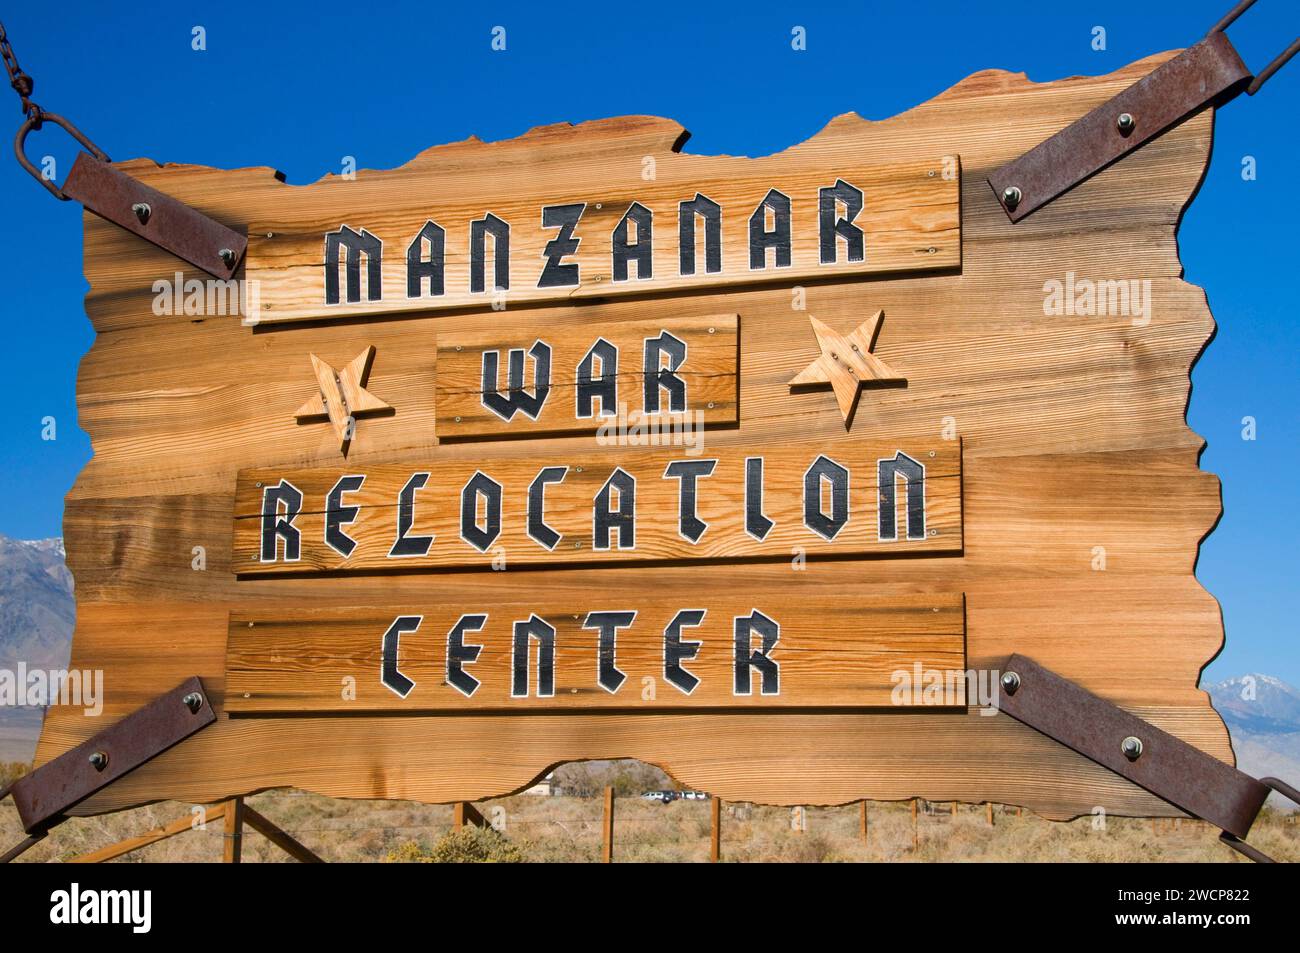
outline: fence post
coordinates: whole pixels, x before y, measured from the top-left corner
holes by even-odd
[[[867,802],[864,800],[860,802],[860,831],[864,845],[869,845],[869,827],[867,809]]]
[[[715,863],[720,862],[721,811],[721,799],[714,795],[711,799],[711,833],[710,862]]]
[[[994,826],[993,807],[992,802],[986,802],[986,815],[987,825],[991,827]]]
[[[227,802],[224,817],[223,862],[234,864],[241,863],[242,853],[242,837],[244,805],[242,797],[237,797]]]
[[[467,823],[482,828],[490,826],[485,818],[471,803],[460,801],[454,803],[453,814],[453,830],[461,830]]]
[[[614,790],[612,786],[606,786],[604,796],[603,842],[602,863],[613,863],[614,808]]]
[[[918,807],[918,801],[914,798],[911,802],[911,812],[913,831],[913,850],[919,849]]]

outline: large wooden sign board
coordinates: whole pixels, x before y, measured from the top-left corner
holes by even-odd
[[[130,161],[123,170],[249,235],[250,318],[159,311],[157,280],[202,279],[165,253],[90,215],[86,219],[87,310],[98,336],[80,371],[79,410],[96,452],[68,498],[65,535],[79,603],[72,666],[105,670],[105,719],[58,707],[48,715],[37,756],[48,760],[193,674],[205,680],[220,720],[77,807],[89,813],[167,797],[201,802],[279,785],[343,796],[454,801],[514,792],[561,761],[632,756],[724,798],[799,805],[915,796],[1022,804],[1048,815],[1169,812],[1167,804],[1005,716],[982,710],[991,668],[1017,651],[1227,761],[1228,736],[1196,680],[1223,640],[1218,607],[1192,575],[1198,544],[1220,514],[1217,479],[1197,468],[1202,440],[1185,425],[1189,369],[1214,328],[1202,291],[1182,281],[1174,232],[1208,162],[1213,115],[1203,112],[1014,226],[982,179],[1156,67],[1168,53],[1104,76],[1038,84],[1002,71],[981,72],[905,115],[878,123],[842,115],[811,139],[764,159],[687,155],[677,123],[643,116],[541,128],[510,141],[436,146],[399,168],[289,187],[267,169],[221,170]]]

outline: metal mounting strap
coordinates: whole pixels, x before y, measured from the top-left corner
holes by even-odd
[[[1300,793],[1274,778],[1257,780],[1019,654],[1011,656],[1003,666],[1000,710],[1050,738],[1071,748],[1186,812],[1220,827],[1225,842],[1256,860],[1270,860],[1243,842],[1272,788],[1295,800]]]
[[[1171,127],[1190,117],[1219,97],[1229,98],[1245,88],[1252,76],[1224,32],[1213,33],[1012,162],[996,170],[986,178],[1011,221],[1017,222]]]
[[[1300,37],[1295,38],[1287,48],[1253,77],[1224,31],[1256,1],[1242,0],[1210,30],[1206,37],[1125,90],[1010,163],[993,172],[987,180],[1012,223],[1016,222],[1048,203],[1158,135],[1210,105],[1221,106],[1243,91],[1253,96],[1267,80],[1300,51]]]
[[[80,152],[62,188],[63,196],[80,202],[90,211],[145,239],[219,279],[229,279],[244,256],[247,246],[246,236],[227,227],[188,205],[140,182],[87,152]]]
[[[12,794],[28,841],[3,857],[8,860],[43,836],[48,829],[61,821],[66,810],[215,721],[216,717],[199,678],[191,677],[176,688],[160,696],[81,744],[67,751],[14,782],[4,793]]]

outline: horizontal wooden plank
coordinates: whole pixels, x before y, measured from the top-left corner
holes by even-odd
[[[787,559],[797,554],[916,555],[960,552],[962,543],[961,452],[958,440],[861,441],[846,435],[835,441],[799,442],[752,448],[720,448],[714,453],[639,448],[540,455],[525,451],[511,460],[434,462],[354,468],[241,471],[236,492],[233,555],[236,574],[369,570],[406,571],[439,567],[512,566],[763,557]],[[327,505],[333,491],[349,478],[353,489]],[[680,468],[712,467],[708,474],[674,475]],[[400,504],[404,494],[412,502],[409,516]],[[547,483],[540,484],[543,468],[552,468]],[[761,481],[751,461],[762,459]],[[880,472],[893,478],[877,487]],[[893,508],[880,502],[892,493]],[[627,501],[615,489],[627,487]]]
[[[739,316],[725,314],[654,321],[637,321],[599,327],[583,324],[560,326],[535,334],[511,326],[484,333],[439,335],[437,342],[436,408],[438,439],[596,432],[603,427],[632,425],[664,430],[737,424],[739,411]],[[614,398],[608,404],[600,392],[579,406],[579,379],[583,362],[599,341],[604,356],[613,348],[611,367],[592,359],[585,379],[612,383]],[[656,412],[646,413],[645,380],[662,367],[671,367],[674,377],[682,382],[681,412],[673,413],[673,394],[665,387],[658,388]],[[647,347],[670,334],[673,348],[680,346],[680,358],[646,367]],[[522,392],[526,401],[513,400],[516,389],[507,372],[512,350],[525,356]],[[540,402],[540,407],[527,404],[527,398]]]
[[[880,597],[864,586],[832,589],[813,585],[801,600],[781,599],[702,587],[688,606],[656,594],[593,591],[586,599],[546,597],[513,604],[467,597],[459,604],[392,603],[382,608],[298,610],[267,615],[230,614],[225,711],[236,713],[328,712],[341,714],[459,710],[774,708],[958,707],[965,704],[964,608],[960,592]]]
[[[598,139],[627,136],[632,119],[587,123],[581,149],[559,152],[552,137],[530,136],[499,145],[493,160],[435,175],[414,168],[368,174],[361,188],[349,180],[328,180],[317,185],[329,194],[327,200],[288,193],[250,225],[245,274],[258,288],[257,321],[266,322],[332,319],[389,313],[501,306],[738,286],[749,283],[949,269],[961,264],[960,165],[957,155],[870,164],[786,153],[764,159],[653,157],[654,168],[614,169],[600,162]],[[649,261],[616,264],[616,244],[641,251],[643,241],[650,245]],[[781,254],[756,232],[789,238]],[[837,190],[827,197],[834,214],[822,214],[823,190]],[[716,225],[692,204],[702,197]],[[429,277],[429,261],[439,261],[437,280]],[[411,268],[410,256],[416,252],[427,265]],[[695,235],[691,246],[681,244],[683,229]],[[509,236],[498,246],[493,229]],[[350,253],[339,241],[366,249]]]

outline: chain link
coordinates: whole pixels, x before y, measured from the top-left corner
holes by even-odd
[[[21,100],[22,112],[31,119],[38,119],[42,110],[30,98],[34,88],[34,80],[21,69],[3,26],[0,22],[0,58],[2,58],[9,77],[11,87],[17,92]]]

